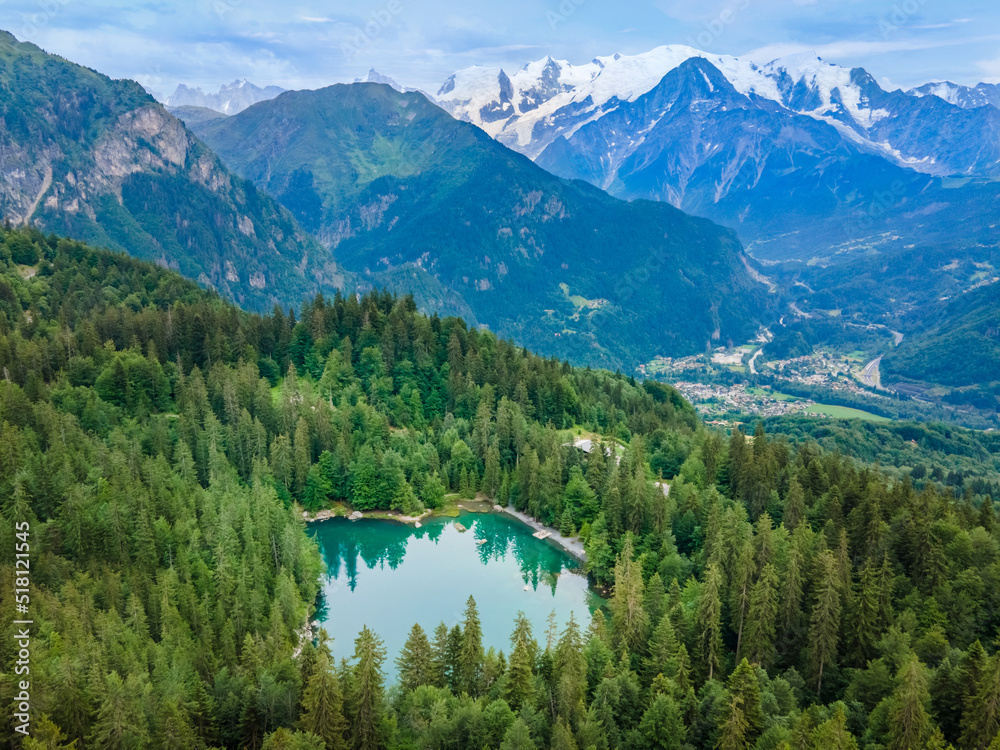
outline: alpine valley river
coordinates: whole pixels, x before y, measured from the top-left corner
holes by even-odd
[[[431,518],[420,527],[378,520],[349,521],[341,517],[310,525],[309,530],[317,539],[326,568],[322,583],[321,606],[315,617],[334,639],[332,646],[336,659],[352,657],[355,638],[365,624],[383,639],[388,652],[384,667],[388,684],[396,679],[395,661],[414,622],[420,624],[431,639],[435,627],[442,621],[451,627],[462,622],[468,596],[475,597],[482,626],[484,647],[510,652],[509,638],[517,611],[522,610],[531,621],[536,639],[544,646],[548,615],[555,610],[560,633],[572,612],[583,630],[603,600],[591,589],[575,558],[551,543],[533,538],[531,529],[506,515],[463,512],[458,518]],[[469,529],[461,533],[455,526],[457,520]]]

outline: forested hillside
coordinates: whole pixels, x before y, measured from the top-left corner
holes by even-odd
[[[32,523],[33,691],[36,735],[24,747],[131,748],[596,748],[996,748],[1000,726],[1000,527],[988,497],[947,493],[931,482],[921,492],[808,442],[793,450],[783,438],[709,433],[672,388],[542,359],[455,320],[419,316],[411,300],[382,295],[312,300],[298,313],[245,314],[166,270],[35,232],[2,230],[0,236],[0,565],[0,585],[12,589],[13,523]],[[299,509],[343,499],[360,509],[436,506],[446,491],[487,494],[583,535],[594,580],[612,592],[607,615],[534,635],[524,620],[513,620],[510,651],[484,653],[476,605],[470,601],[462,623],[427,634],[415,627],[403,654],[386,654],[376,632],[358,634],[353,659],[334,665],[324,636],[302,634],[317,593],[321,562],[299,519]],[[620,461],[560,444],[558,428],[579,426],[625,448]],[[14,640],[0,639],[0,704],[10,714]],[[387,687],[381,670],[387,658],[398,659],[401,684]],[[14,264],[11,249],[28,243],[38,262]],[[7,596],[0,608],[5,629],[15,616]],[[661,475],[670,481],[669,496],[654,482]]]

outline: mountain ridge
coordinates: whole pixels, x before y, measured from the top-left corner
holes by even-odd
[[[0,37],[0,149],[1,157],[0,212],[16,223],[25,223],[160,263],[215,289],[245,306],[256,309],[297,302],[306,295],[343,286],[345,277],[327,250],[305,234],[285,209],[232,172],[182,124],[132,80],[116,81],[3,33]]]

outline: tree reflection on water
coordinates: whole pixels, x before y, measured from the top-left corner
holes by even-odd
[[[410,541],[426,539],[437,544],[455,519],[445,518],[432,519],[420,527],[375,520],[348,521],[342,517],[323,522],[323,528],[337,533],[317,533],[328,581],[343,578],[349,589],[354,592],[357,584],[359,559],[368,570],[388,568],[395,571],[403,561]],[[578,564],[570,557],[548,543],[535,539],[531,530],[512,519],[503,516],[464,514],[459,521],[468,526],[467,536],[482,543],[476,545],[480,562],[485,565],[492,561],[500,562],[512,554],[518,565],[523,581],[534,590],[543,584],[555,594],[559,574],[566,570],[578,570]]]

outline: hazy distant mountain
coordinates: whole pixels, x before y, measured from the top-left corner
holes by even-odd
[[[390,77],[384,75],[375,70],[375,68],[371,68],[365,78],[356,78],[354,83],[376,83],[388,85],[395,90],[400,92],[405,91],[403,87]]]
[[[283,202],[303,224],[333,249],[346,268],[377,284],[404,285],[425,302],[450,303],[474,320],[538,350],[591,364],[632,367],[659,353],[701,352],[712,341],[745,341],[769,315],[767,287],[755,279],[733,234],[703,219],[694,219],[666,204],[646,201],[623,202],[583,183],[560,180],[466,123],[458,122],[418,93],[402,94],[385,85],[363,83],[288,93],[235,116],[196,126],[196,131],[231,167]]]
[[[186,106],[202,107],[229,115],[238,113],[258,102],[273,99],[285,90],[277,86],[259,87],[243,78],[221,88],[214,94],[203,92],[199,87],[191,88],[181,83],[172,95],[166,98],[164,104],[171,108]]]
[[[318,290],[332,290],[342,278],[328,251],[302,231],[287,210],[228,169],[170,113],[132,81],[114,80],[55,56],[0,31],[0,207],[0,215],[15,224],[25,223],[158,262],[215,288],[248,308],[269,309],[275,303],[296,304]]]
[[[911,90],[907,93],[916,96],[936,96],[951,104],[967,109],[972,109],[986,106],[990,106],[1000,109],[1000,84],[979,83],[974,87],[965,86],[946,81],[929,83]]]

